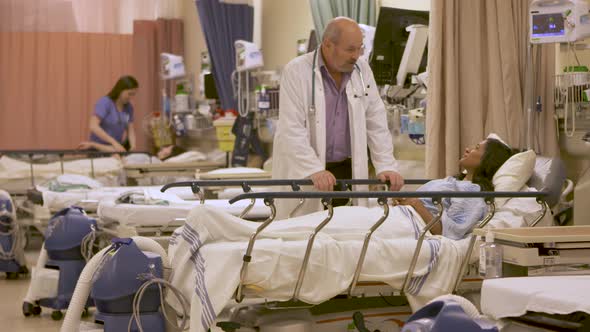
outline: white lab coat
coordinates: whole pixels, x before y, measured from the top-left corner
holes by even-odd
[[[274,137],[272,179],[304,179],[319,171],[325,170],[326,158],[326,121],[324,87],[318,60],[313,75],[315,79],[315,105],[316,109],[315,122],[315,146],[311,146],[310,131],[313,126],[309,126],[309,108],[311,104],[312,70],[313,52],[298,57],[287,64],[282,72],[279,103],[279,118],[276,133]],[[368,161],[367,146],[369,147],[373,164],[378,174],[384,171],[396,171],[396,166],[393,151],[392,137],[388,129],[385,107],[381,99],[370,67],[367,62],[359,59],[358,63],[366,85],[368,96],[364,96],[360,77],[357,68],[353,71],[346,88],[351,137],[352,169],[353,178],[368,178]],[[297,205],[299,200],[276,200],[277,218],[284,219]],[[307,200],[295,215],[302,215],[322,210],[319,200]],[[367,205],[367,200],[356,200],[355,205]],[[359,186],[354,190],[366,190],[366,187]],[[321,51],[317,51],[317,56],[321,56]],[[291,190],[289,186],[282,190]],[[311,190],[309,186],[302,190]]]

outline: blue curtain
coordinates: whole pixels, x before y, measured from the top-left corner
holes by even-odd
[[[219,0],[195,0],[195,2],[212,64],[212,71],[217,91],[220,99],[221,107],[225,109],[233,109],[237,110],[237,102],[233,95],[231,80],[231,74],[235,69],[235,56],[234,41],[239,39],[248,41],[252,41],[253,35],[253,26],[254,12],[252,7],[245,4],[232,4],[224,3]]]

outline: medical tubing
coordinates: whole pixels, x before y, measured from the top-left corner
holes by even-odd
[[[92,279],[97,269],[108,251],[112,250],[112,246],[104,248],[91,258],[85,266],[80,275],[73,294],[60,331],[63,332],[78,332],[80,327],[80,321],[82,312],[86,304],[90,290]],[[141,250],[150,251],[155,253],[161,256],[164,269],[170,268],[169,264],[168,257],[164,249],[155,241],[151,239],[142,237],[132,237],[132,239]]]
[[[566,135],[566,137],[573,137],[575,133],[576,129],[575,116],[575,110],[572,106],[572,128],[571,133],[567,130],[568,110],[570,102],[570,93],[569,88],[571,82],[572,90],[572,98],[574,93],[573,88],[575,82],[572,75],[575,75],[573,72],[573,67],[569,72],[571,75],[568,75],[568,65],[564,77],[568,77],[563,81],[566,81],[565,96],[566,101],[564,108],[564,132]],[[572,43],[568,43],[568,47],[566,57],[566,63],[569,63],[569,59],[572,46]]]
[[[481,318],[482,316],[477,309],[474,304],[465,298],[460,296],[449,294],[445,294],[447,295],[442,295],[430,301],[427,305],[436,301],[441,301],[445,302],[447,301],[451,301],[455,302],[461,306],[461,307],[470,318]]]
[[[90,232],[82,239],[81,246],[81,252],[82,256],[87,263],[93,256],[93,251],[96,240],[96,233],[97,233],[95,228],[93,224],[91,227],[91,232]]]
[[[144,331],[141,321],[141,301],[148,287],[154,284],[158,285],[162,307],[161,311],[169,327],[176,331],[184,331],[189,328],[190,320],[189,314],[190,308],[190,302],[182,292],[165,279],[159,278],[152,278],[141,285],[137,292],[135,293],[133,301],[133,313],[128,324],[128,331],[131,332],[132,323],[134,320],[140,332]],[[164,286],[171,290],[178,300],[182,308],[182,315],[183,317],[180,326],[177,325],[178,323],[171,320],[163,306],[165,304],[163,287]]]

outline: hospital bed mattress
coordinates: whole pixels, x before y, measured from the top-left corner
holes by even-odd
[[[157,226],[170,224],[177,218],[186,218],[191,210],[202,203],[196,201],[192,202],[186,201],[181,203],[175,202],[168,205],[146,205],[117,203],[116,198],[108,198],[100,201],[97,212],[99,217],[104,223],[116,222],[121,225],[134,227]],[[232,204],[227,200],[206,200],[205,205],[218,208],[232,215],[239,216],[248,205],[249,201],[243,201]],[[264,219],[270,216],[270,208],[264,205],[263,200],[258,200],[252,210],[247,214],[246,218],[255,220]]]
[[[484,281],[481,293],[481,308],[483,313],[497,319],[521,316],[528,312],[533,312],[551,314],[570,314],[576,312],[584,312],[590,315],[590,276],[586,275],[578,276],[547,276],[489,279]]]

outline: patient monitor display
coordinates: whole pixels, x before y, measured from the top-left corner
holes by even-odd
[[[565,35],[564,20],[563,16],[559,13],[552,13],[548,14],[538,14],[532,16],[532,37],[543,38],[541,37],[556,36],[561,36]]]
[[[589,17],[590,3],[586,0],[532,0],[530,7],[529,17],[530,35],[530,42],[534,44],[547,43],[552,43],[575,42],[590,37],[590,15]]]

